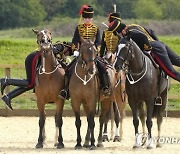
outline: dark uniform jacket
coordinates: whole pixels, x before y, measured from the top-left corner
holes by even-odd
[[[78,49],[79,47],[77,46],[81,44],[81,43],[80,37],[83,37],[85,39],[91,39],[91,40],[95,39],[95,42],[94,42],[97,48],[100,46],[100,32],[98,27],[96,26],[98,25],[93,24],[89,25],[83,24],[81,24],[77,26],[75,30],[74,37],[73,35],[72,44],[75,46],[73,47]]]
[[[119,39],[120,38],[116,35],[113,35],[115,34],[111,31],[105,30],[103,32],[101,46],[100,53],[100,57],[103,57],[106,53],[110,52],[115,53],[118,45]]]

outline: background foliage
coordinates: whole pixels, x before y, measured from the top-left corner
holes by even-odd
[[[37,26],[42,24],[53,20],[58,17],[64,18],[67,17],[74,18],[78,18],[80,9],[83,4],[87,4],[92,5],[95,11],[95,16],[103,16],[107,17],[108,14],[114,10],[114,3],[117,7],[117,12],[120,12],[122,19],[131,19],[135,18],[142,19],[147,19],[156,20],[154,19],[163,20],[180,20],[180,0],[150,0],[152,1],[141,0],[100,0],[49,0],[0,0],[0,29],[7,29],[11,28],[22,27]]]

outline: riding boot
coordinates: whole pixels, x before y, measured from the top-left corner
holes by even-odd
[[[109,96],[110,94],[110,88],[109,90],[110,84],[109,77],[107,72],[103,74],[102,77],[102,83],[101,81],[102,85],[102,90],[105,96]]]
[[[28,85],[28,81],[26,80],[18,79],[14,79],[2,78],[1,81],[1,93],[3,96],[4,90],[6,87],[6,86],[11,85],[22,87],[26,87]]]
[[[59,97],[65,99],[69,99],[70,98],[69,91],[69,85],[70,79],[74,69],[77,59],[78,58],[74,58],[72,62],[67,66],[65,74],[65,88],[64,89],[60,91]]]
[[[18,96],[23,93],[31,89],[29,88],[19,87],[15,89],[6,95],[6,93],[2,98],[2,99],[5,103],[7,107],[11,110],[13,110],[12,106],[11,105],[11,101],[14,97]]]
[[[60,91],[59,97],[65,99],[69,99],[70,95],[69,97],[69,77],[66,73],[65,76],[65,88],[64,89]]]

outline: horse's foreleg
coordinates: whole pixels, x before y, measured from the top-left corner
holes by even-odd
[[[135,143],[133,147],[134,148],[140,148],[141,146],[138,141],[138,135],[139,137],[138,131],[139,121],[137,113],[138,109],[137,106],[137,102],[135,102],[131,100],[131,102],[129,99],[129,104],[131,108],[132,112],[133,119],[133,123],[135,131]]]
[[[95,123],[94,119],[95,111],[94,113],[92,112],[91,111],[87,118],[88,122],[88,128],[90,129],[91,141],[90,149],[92,150],[95,149],[95,144],[94,131]]]
[[[76,119],[75,123],[77,130],[77,141],[76,139],[77,143],[75,147],[75,149],[79,149],[82,148],[81,141],[82,141],[80,133],[81,123],[80,117],[80,113],[79,112],[75,112],[75,117]]]
[[[39,132],[38,143],[36,144],[36,148],[43,148],[43,143],[45,139],[45,126],[44,128],[46,116],[44,111],[42,112],[40,112],[39,119]]]
[[[120,112],[116,103],[114,101],[113,105],[114,113],[114,119],[116,126],[115,136],[113,142],[120,142],[119,128],[120,116]]]
[[[157,143],[156,147],[162,147],[162,146],[159,141],[161,132],[161,125],[163,120],[163,116],[162,113],[158,113],[160,114],[157,114],[157,124],[158,130]]]
[[[103,146],[102,142],[106,140],[104,139],[108,139],[107,132],[107,123],[105,121],[105,117],[104,112],[103,110],[99,118],[99,125],[100,123],[99,131],[98,142],[97,147],[103,147]],[[103,130],[103,123],[104,125],[104,133]],[[102,133],[103,131],[103,135]]]
[[[57,142],[56,146],[58,149],[64,148],[63,140],[62,133],[62,127],[63,123],[62,116],[62,110],[60,113],[56,113],[55,118],[56,127],[58,128],[58,144]]]
[[[154,106],[153,102],[152,104],[153,101],[154,100],[150,101],[149,100],[149,104],[148,102],[146,103],[147,109],[147,117],[146,124],[148,131],[148,138],[147,149],[152,149],[153,148],[153,144],[151,131],[152,127],[152,117]]]

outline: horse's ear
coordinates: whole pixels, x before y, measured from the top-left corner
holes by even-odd
[[[32,29],[32,31],[36,34],[40,31]]]

